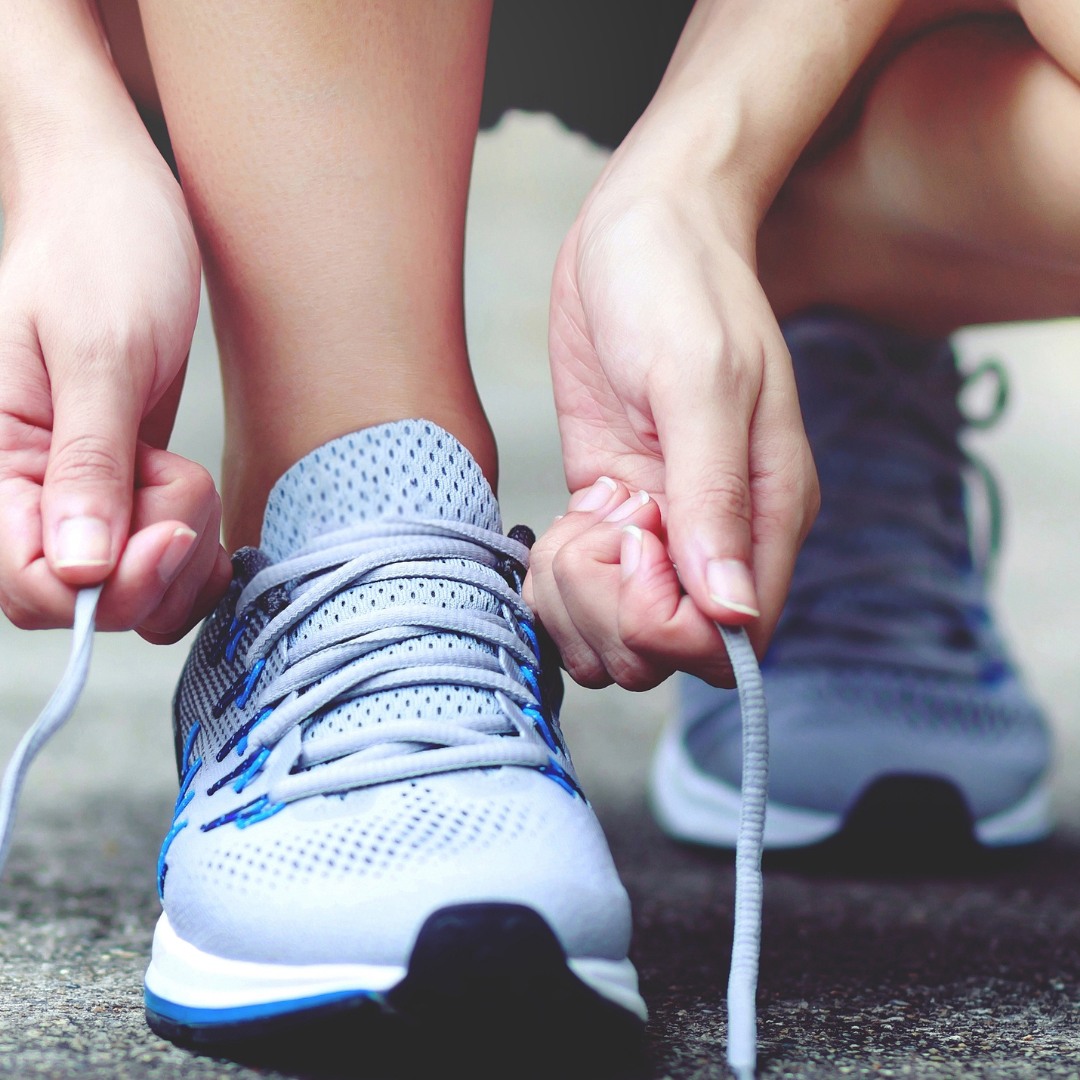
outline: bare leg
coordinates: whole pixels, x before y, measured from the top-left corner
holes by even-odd
[[[435,5],[419,0],[371,0],[310,5],[294,0],[251,0],[223,7],[202,0],[178,5],[166,0],[142,0],[140,6],[157,82],[203,254],[222,365],[227,427],[223,485],[227,547],[256,542],[266,496],[276,477],[307,452],[342,433],[394,419],[423,416],[445,427],[469,448],[494,484],[496,449],[469,368],[465,342],[462,291],[464,214],[477,125],[490,0]]]
[[[892,61],[869,91],[857,129],[825,156],[799,167],[780,196],[763,231],[760,250],[762,279],[781,318],[813,303],[839,304],[911,330],[939,335],[969,324],[1071,316],[1080,311],[1080,86],[1037,44],[1017,18],[970,20],[924,35]]]

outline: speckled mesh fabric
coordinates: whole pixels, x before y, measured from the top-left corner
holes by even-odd
[[[385,426],[348,435],[314,451],[286,473],[272,491],[265,515],[260,555],[249,555],[250,570],[289,557],[313,538],[358,521],[386,518],[422,517],[458,520],[496,531],[502,527],[497,502],[477,465],[455,440],[423,421],[402,421],[388,438]],[[303,640],[310,631],[342,617],[407,602],[431,603],[446,608],[474,607],[494,612],[498,606],[490,594],[470,586],[420,577],[356,587],[340,594],[294,629],[293,635]],[[327,711],[304,730],[304,739],[313,739],[357,725],[383,722],[415,708],[414,696],[421,692],[424,711],[439,716],[497,710],[490,696],[463,686],[390,691]],[[236,675],[224,666],[207,664],[207,649],[226,631],[232,613],[219,608],[200,640],[179,691],[177,715],[181,746],[195,718],[203,717],[203,723],[217,735],[210,707]],[[477,643],[447,635],[432,636],[419,645],[411,641],[388,647],[387,655],[443,644],[451,648],[478,648]],[[265,622],[265,618],[241,638],[239,653]],[[268,663],[275,669],[282,661],[277,652]]]
[[[497,503],[477,464],[457,443],[429,423],[405,421],[395,425],[392,436],[382,427],[345,436],[310,454],[286,474],[274,488],[266,511],[261,548],[273,562],[289,556],[313,537],[356,521],[407,517],[448,518],[500,532],[501,522]],[[309,631],[341,617],[400,604],[420,602],[454,610],[467,607],[496,612],[499,606],[489,593],[464,585],[420,576],[358,587],[341,593],[297,627],[292,634],[302,640]],[[398,690],[366,697],[359,711],[354,704],[328,711],[305,730],[305,739],[316,739],[358,724],[380,723],[421,706],[426,714],[443,715],[498,711],[490,696],[463,686]],[[418,643],[411,641],[387,648],[387,655],[440,645],[463,649],[478,648],[477,643],[451,635],[431,636]]]

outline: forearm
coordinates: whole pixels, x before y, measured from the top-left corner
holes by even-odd
[[[93,0],[5,0],[0,19],[0,197],[6,205],[17,201],[21,187],[43,162],[47,164],[60,151],[75,144],[102,144],[115,137],[138,136],[142,130],[138,115],[112,60]]]
[[[698,0],[655,97],[624,145],[627,155],[646,155],[654,168],[684,184],[705,183],[723,186],[732,227],[753,234],[794,163],[896,12],[902,0],[816,0],[812,3],[777,0]]]

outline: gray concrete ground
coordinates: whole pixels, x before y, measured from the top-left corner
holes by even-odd
[[[1026,859],[945,867],[937,875],[868,874],[793,860],[769,863],[760,1001],[764,1076],[1080,1077],[1080,668],[1074,661],[1080,637],[1079,459],[1077,446],[1080,323],[965,332],[960,341],[966,362],[1000,354],[1013,377],[1013,401],[1001,425],[971,443],[997,470],[1007,505],[1006,546],[995,587],[1001,619],[1038,695],[1051,712],[1059,742],[1057,791],[1062,827],[1052,843]],[[284,1075],[189,1055],[159,1040],[143,1024],[140,983],[157,909],[152,871],[175,791],[167,706],[185,648],[155,649],[131,636],[99,636],[89,685],[75,719],[34,766],[0,900],[0,1077],[198,1078]],[[555,250],[603,157],[544,118],[514,117],[479,143],[470,227],[467,281],[470,337],[484,397],[502,445],[504,516],[542,528],[565,502],[545,359],[546,288]],[[651,824],[642,795],[653,740],[670,709],[669,688],[642,695],[571,690],[565,721],[586,786],[597,804],[636,906],[636,960],[651,1010],[647,1080],[709,1080],[723,1076],[724,996],[732,910],[732,873],[728,859],[671,844]],[[0,755],[5,760],[64,666],[67,633],[22,633],[0,626]],[[201,321],[175,447],[216,470],[220,448],[220,408],[208,320]]]

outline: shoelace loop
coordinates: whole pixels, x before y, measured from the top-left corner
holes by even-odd
[[[534,670],[537,660],[530,635],[522,629],[531,616],[505,575],[507,565],[528,566],[528,548],[515,540],[472,525],[440,519],[363,523],[321,536],[290,557],[257,572],[239,594],[236,611],[239,620],[268,593],[284,589],[288,598],[249,644],[244,657],[249,673],[266,661],[282,639],[332,597],[356,586],[420,578],[471,587],[491,596],[498,611],[455,611],[420,601],[343,617],[331,624],[307,628],[303,640],[288,639],[284,669],[256,680],[246,705],[261,716],[243,748],[251,756],[276,746],[288,733],[326,709],[369,694],[417,686],[454,684],[492,693],[500,706],[500,716],[478,714],[367,725],[304,743],[290,774],[275,781],[268,796],[276,804],[439,772],[503,765],[548,768],[553,752],[537,730],[535,717],[543,712]],[[480,645],[472,650],[442,646],[386,653],[388,647],[441,634],[464,637]]]

